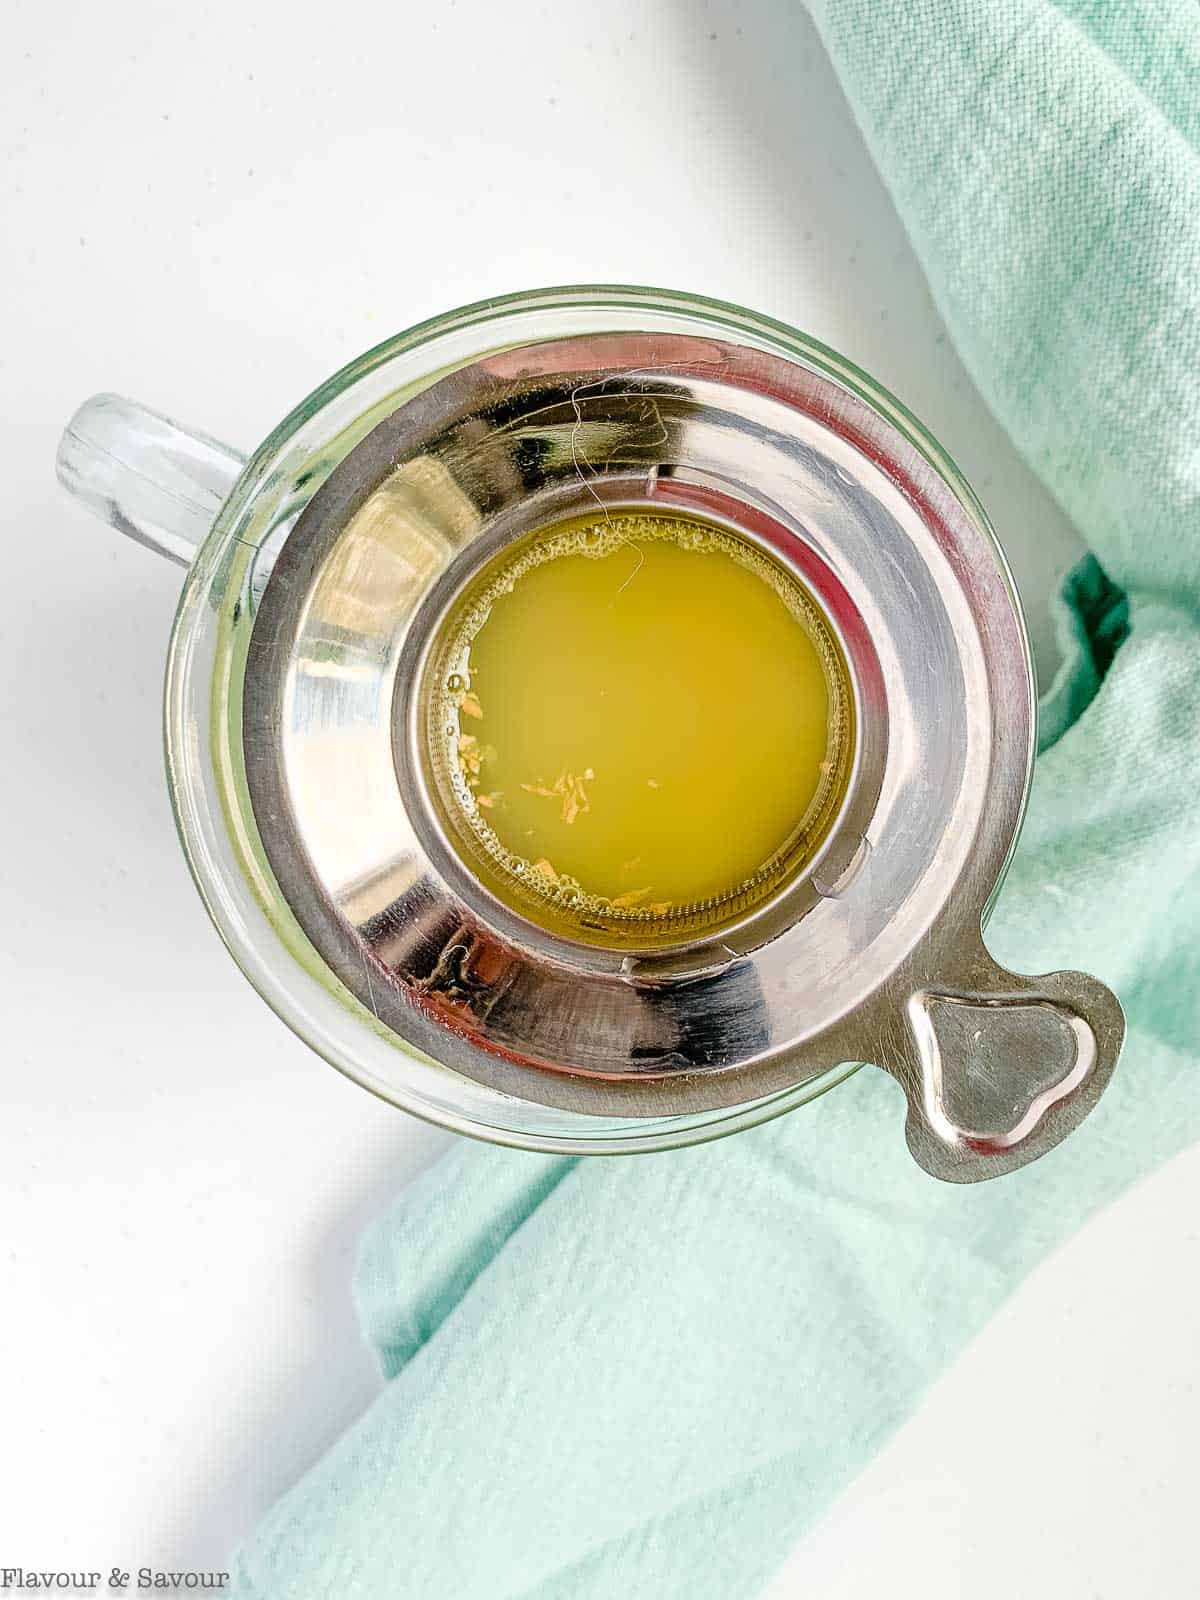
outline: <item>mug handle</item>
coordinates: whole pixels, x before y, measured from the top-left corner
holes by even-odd
[[[240,474],[246,459],[242,454],[202,434],[184,429],[172,420],[123,397],[105,393],[87,399],[70,420],[59,443],[55,467],[60,483],[99,517],[139,543],[188,568]]]

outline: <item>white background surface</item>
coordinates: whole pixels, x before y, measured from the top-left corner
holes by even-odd
[[[854,357],[899,393],[951,449],[981,492],[1011,553],[1045,660],[1045,596],[1075,539],[986,414],[955,358],[810,25],[791,2],[703,5],[692,0],[503,6],[484,0],[211,6],[8,3],[0,119],[0,400],[4,446],[0,986],[3,996],[0,1145],[0,1566],[210,1566],[362,1407],[379,1383],[353,1327],[347,1282],[359,1228],[446,1140],[348,1085],[293,1039],[250,992],[208,925],[176,844],[161,771],[158,697],[178,572],[88,520],[53,484],[55,436],[76,402],[97,388],[116,388],[248,448],[310,387],[362,348],[428,314],[491,292],[567,280],[645,281],[717,294],[795,322]],[[1200,1434],[1199,1152],[1190,1153],[1100,1218],[1039,1271],[777,1577],[773,1596],[1177,1599],[1196,1595],[1194,1497]]]

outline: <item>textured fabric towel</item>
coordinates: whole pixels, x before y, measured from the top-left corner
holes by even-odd
[[[1029,1269],[1088,1214],[1200,1133],[1196,1027],[1200,972],[1200,33],[1186,0],[913,0],[903,5],[827,0],[817,21],[964,360],[996,413],[1096,552],[1068,582],[1060,610],[1065,664],[1049,695],[1029,823],[988,937],[999,958],[1026,972],[1082,966],[1115,987],[1129,1014],[1128,1048],[1105,1100],[1076,1136],[1031,1169],[977,1188],[942,1187],[919,1172],[903,1147],[899,1090],[870,1070],[799,1114],[718,1144],[657,1157],[577,1163],[463,1145],[406,1194],[366,1241],[358,1284],[362,1321],[390,1380],[372,1408],[265,1520],[237,1561],[241,1593],[279,1600],[620,1600],[751,1596]]]

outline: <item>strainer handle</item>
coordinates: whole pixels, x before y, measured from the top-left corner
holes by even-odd
[[[103,520],[142,544],[187,568],[242,471],[244,456],[207,436],[186,430],[168,418],[116,394],[99,394],[86,401],[70,420],[59,443],[55,469],[61,483]]]
[[[1035,977],[1008,972],[995,963],[980,942],[973,961],[950,982],[914,988],[903,1007],[879,1028],[874,1059],[902,1084],[907,1099],[906,1138],[914,1158],[932,1175],[953,1182],[973,1182],[1014,1170],[1051,1150],[1089,1114],[1110,1078],[1125,1036],[1124,1016],[1115,995],[1097,979],[1082,972],[1060,971]]]

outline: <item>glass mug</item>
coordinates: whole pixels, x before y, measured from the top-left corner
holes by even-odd
[[[198,888],[225,943],[262,998],[326,1060],[386,1100],[434,1123],[502,1144],[578,1154],[670,1149],[740,1130],[805,1103],[870,1061],[897,1077],[906,1094],[908,1147],[929,1173],[963,1183],[1009,1171],[1048,1150],[1085,1117],[1112,1073],[1124,1033],[1115,996],[1086,974],[1011,975],[991,960],[980,931],[1016,840],[1031,778],[1036,715],[1031,654],[1011,575],[981,508],[947,455],[893,397],[841,357],[784,325],[729,305],[660,290],[586,286],[504,296],[432,319],[354,360],[295,409],[249,459],[113,395],[88,400],[64,431],[59,479],[107,521],[187,568],[166,668],[166,768],[181,839]],[[468,578],[516,537],[596,506],[697,513],[787,564],[824,611],[846,658],[857,733],[852,768],[836,818],[801,872],[740,919],[657,949],[585,944],[537,925],[495,897],[449,840],[430,804],[411,736],[432,637]]]

